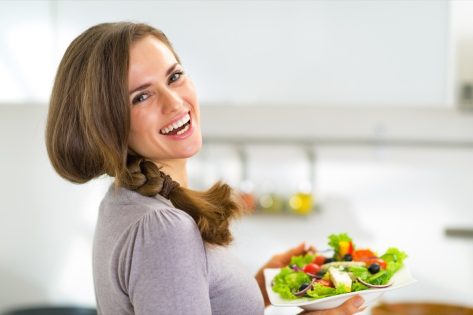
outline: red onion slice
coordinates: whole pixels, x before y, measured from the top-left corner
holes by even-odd
[[[294,264],[290,266],[291,269],[297,272],[303,272],[303,269],[299,267],[295,264]]]
[[[386,288],[391,286],[393,284],[391,283],[383,285],[377,285],[371,284],[362,280],[360,277],[357,277],[357,280],[364,285],[370,288]]]
[[[316,281],[316,280],[314,277],[311,282],[307,287],[300,291],[293,293],[293,294],[297,296],[301,296],[305,294],[307,291],[311,289],[313,285]]]

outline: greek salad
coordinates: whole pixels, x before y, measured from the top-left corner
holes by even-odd
[[[407,258],[407,254],[394,247],[389,248],[384,254],[378,255],[370,249],[355,247],[353,241],[346,233],[330,235],[328,244],[331,248],[328,252],[313,250],[304,255],[292,257],[289,265],[281,269],[272,282],[272,290],[278,293],[282,298],[291,300],[304,297],[318,299],[350,292],[365,290],[371,288],[384,288],[392,285],[389,281],[395,273],[403,267],[403,262]]]

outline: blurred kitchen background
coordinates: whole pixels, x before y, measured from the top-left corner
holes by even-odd
[[[163,30],[172,41],[200,95],[204,149],[189,161],[191,187],[202,190],[221,178],[237,188],[255,209],[253,214],[235,222],[233,251],[253,274],[273,255],[305,241],[323,250],[331,233],[347,232],[360,247],[370,247],[381,252],[393,245],[409,253],[408,266],[418,282],[412,286],[385,294],[382,301],[424,301],[473,306],[473,1],[162,1],[38,1],[0,1],[0,192],[0,311],[26,305],[95,305],[91,264],[91,247],[98,205],[111,180],[104,177],[83,185],[72,184],[59,177],[50,166],[44,144],[44,129],[49,95],[57,66],[68,44],[85,29],[100,22],[127,20],[148,23]],[[300,310],[269,307],[265,314],[295,314]]]

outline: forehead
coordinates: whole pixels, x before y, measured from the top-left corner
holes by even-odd
[[[129,70],[129,82],[132,83],[142,77],[147,76],[164,77],[166,72],[177,60],[171,50],[162,42],[154,36],[147,36],[132,44],[130,51]]]

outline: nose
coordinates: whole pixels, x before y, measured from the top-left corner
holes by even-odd
[[[167,87],[163,88],[160,92],[161,104],[161,109],[163,114],[167,114],[172,113],[178,111],[182,108],[183,104],[183,101],[179,94],[175,91]]]

